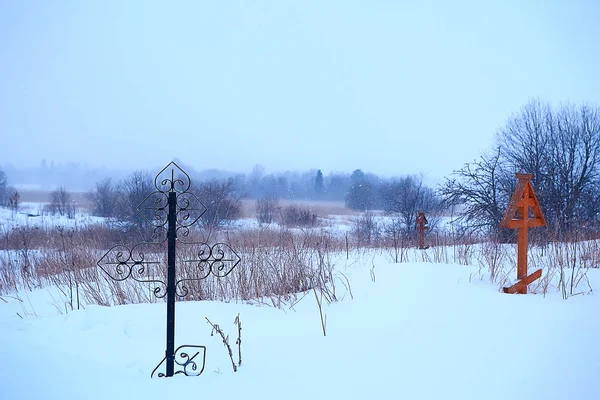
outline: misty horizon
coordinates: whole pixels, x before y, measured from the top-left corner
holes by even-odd
[[[22,166],[18,167],[10,164],[0,164],[0,170],[6,173],[9,184],[17,189],[28,190],[36,188],[45,189],[54,189],[60,186],[73,191],[88,191],[101,181],[109,177],[115,183],[138,171],[148,172],[153,178],[165,165],[157,165],[152,168],[140,168],[133,170],[102,167],[98,168],[79,162],[56,162],[43,160],[36,165]],[[261,164],[255,164],[251,170],[245,171],[231,171],[215,168],[198,169],[197,167],[182,160],[175,158],[173,160],[201,182],[214,179],[220,180],[243,176],[246,180],[258,167],[264,177],[296,176],[310,173],[316,175],[317,171],[321,170],[324,176],[339,175],[349,176],[356,170],[360,170],[368,175],[377,177],[383,180],[397,179],[409,175],[420,175],[408,173],[400,173],[393,175],[381,175],[374,172],[357,167],[350,171],[337,170],[329,171],[318,168],[312,168],[305,170],[295,170],[269,171]],[[433,180],[428,176],[423,175],[424,182],[430,186],[435,186],[442,182]]]
[[[198,170],[213,169],[247,173],[258,163],[270,172],[294,170],[352,171],[357,168],[384,176],[423,174],[435,183],[488,150],[498,129],[532,97],[556,105],[564,103],[600,103],[600,82],[596,73],[600,10],[594,2],[576,1],[568,4],[512,1],[493,4],[430,1],[411,4],[391,2],[286,2],[238,3],[130,1],[80,2],[59,1],[50,3],[4,2],[0,5],[0,74],[3,84],[0,93],[0,164],[22,168],[39,164],[42,159],[65,163],[69,160],[98,168],[121,170],[156,169],[176,156]]]

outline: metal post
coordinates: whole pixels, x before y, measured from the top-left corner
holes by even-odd
[[[176,235],[176,207],[177,201],[176,192],[170,191],[168,194],[168,260],[167,283],[167,312],[166,357],[166,377],[172,377],[174,373],[175,343],[175,278],[176,274],[175,265]]]

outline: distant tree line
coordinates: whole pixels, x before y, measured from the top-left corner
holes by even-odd
[[[194,193],[208,208],[200,223],[207,229],[218,228],[241,215],[240,198],[257,199],[258,220],[265,222],[274,221],[277,211],[275,205],[279,199],[302,200],[329,200],[344,201],[349,208],[362,211],[381,210],[394,216],[400,229],[413,230],[417,212],[423,210],[433,225],[445,211],[456,215],[462,232],[474,232],[496,236],[502,240],[510,240],[515,233],[500,228],[500,222],[516,184],[515,172],[534,174],[532,182],[549,226],[540,230],[556,238],[570,238],[573,234],[600,235],[600,110],[597,106],[565,104],[555,107],[538,100],[532,100],[511,116],[497,132],[491,149],[448,176],[443,184],[435,189],[425,185],[422,176],[410,175],[387,179],[356,169],[352,173],[332,172],[325,174],[320,170],[266,174],[264,167],[256,165],[250,174],[203,180],[192,175]],[[93,215],[111,218],[132,229],[145,229],[145,222],[135,209],[154,188],[153,176],[144,171],[137,171],[118,181],[106,179],[97,182],[87,196],[93,205]],[[73,217],[74,211],[70,194],[62,186],[51,193],[50,212]],[[19,207],[20,197],[17,191],[8,185],[7,175],[0,169],[0,206],[9,207],[16,211]],[[284,216],[280,209],[278,219],[291,224],[314,224],[315,216],[305,210],[289,209]],[[42,170],[55,171],[57,167],[42,162]]]
[[[352,209],[363,211],[378,209],[394,215],[402,229],[413,229],[417,211],[425,211],[433,224],[443,211],[441,199],[433,189],[424,185],[422,177],[414,176],[384,180],[372,174],[365,174],[359,169],[350,174],[336,173],[324,176],[321,170],[310,171],[305,173],[290,173],[279,176],[264,175],[262,167],[255,167],[250,175],[204,181],[197,180],[193,178],[192,191],[208,209],[200,220],[200,225],[207,229],[217,229],[231,221],[239,218],[242,213],[240,199],[245,198],[253,198],[257,200],[257,219],[262,223],[278,222],[290,226],[310,226],[316,224],[316,216],[309,210],[299,206],[278,207],[279,199],[342,200]],[[146,171],[136,171],[120,181],[114,183],[109,178],[98,182],[88,194],[88,199],[93,203],[93,215],[112,218],[127,227],[142,231],[147,228],[147,222],[139,215],[136,208],[154,188],[153,177]]]
[[[548,224],[544,231],[557,238],[566,238],[576,234],[597,234],[600,230],[600,109],[586,104],[578,106],[567,104],[555,108],[539,100],[532,100],[511,117],[496,134],[493,149],[455,171],[447,180],[439,192],[448,206],[457,206],[460,218],[468,228],[496,235],[507,240],[512,234],[500,228],[500,222],[516,184],[515,172],[533,173],[532,184],[540,202]]]
[[[248,178],[237,181],[246,189],[242,189],[248,198],[255,198],[262,202],[275,199],[326,200],[344,201],[349,208],[360,211],[379,210],[401,214],[404,222],[409,226],[414,225],[414,221],[417,211],[439,214],[442,208],[442,199],[434,189],[425,185],[422,176],[411,175],[389,179],[384,179],[374,174],[364,172],[360,169],[356,169],[350,174],[335,172],[325,176],[321,170],[314,170],[301,173],[288,173],[280,175],[264,175],[262,167],[256,166]],[[263,208],[266,220],[271,213],[266,202]]]
[[[405,227],[410,228],[418,211],[424,211],[428,215],[439,215],[447,208],[451,208],[465,229],[498,236],[504,240],[511,238],[511,233],[500,228],[500,222],[516,183],[515,172],[533,173],[532,182],[548,222],[547,232],[558,237],[565,237],[576,232],[600,234],[600,110],[595,106],[566,104],[556,107],[538,100],[532,100],[511,117],[497,132],[491,149],[452,173],[437,190],[424,185],[422,177],[411,175],[386,180],[356,168],[351,174],[336,172],[325,174],[320,170],[266,174],[263,167],[257,165],[250,174],[199,182],[195,185],[197,197],[213,206],[201,222],[207,227],[219,227],[228,220],[237,218],[240,213],[239,198],[246,197],[262,201],[284,199],[329,200],[344,201],[349,208],[362,211],[381,210],[394,214]],[[137,215],[135,208],[153,188],[153,177],[147,173],[138,171],[116,183],[108,179],[98,182],[88,196],[94,205],[94,214],[107,217],[113,217],[141,228],[144,223]],[[16,191],[8,186],[6,174],[0,172],[0,205],[8,206],[19,202]],[[58,191],[54,202],[60,214],[65,202],[65,194]],[[272,219],[273,211],[266,202],[262,210],[265,220]]]
[[[266,174],[263,166],[257,164],[249,175],[237,175],[234,180],[244,193],[245,197],[252,199],[274,198],[296,200],[339,200],[343,201],[351,185],[350,173],[333,172],[325,176],[321,170],[310,170],[302,172],[287,172],[276,174]]]
[[[325,175],[320,169],[303,172],[290,172],[278,175],[266,175],[262,166],[256,166],[251,174],[216,179],[202,180],[192,176],[192,191],[208,209],[199,222],[205,229],[217,229],[242,215],[240,198],[257,199],[257,218],[262,223],[278,222],[290,226],[311,226],[317,224],[316,214],[302,206],[277,207],[279,199],[304,200],[331,200],[344,201],[348,207],[359,211],[383,210],[394,215],[402,229],[412,229],[417,211],[422,211],[434,218],[441,213],[441,201],[432,189],[424,185],[422,177],[413,176],[391,179],[382,179],[376,175],[362,172],[359,168],[350,174],[336,172]],[[117,181],[108,178],[98,181],[86,196],[91,203],[91,214],[111,219],[123,229],[131,229],[141,233],[147,230],[147,222],[137,211],[137,207],[154,189],[154,177],[147,171],[138,170]],[[61,186],[51,191],[49,202],[44,209],[46,213],[74,218],[76,211],[71,193]],[[19,202],[18,193],[8,185],[6,175],[0,170],[0,205],[17,209]]]
[[[497,132],[491,149],[454,172],[436,189],[424,185],[423,176],[411,175],[388,179],[356,169],[351,174],[338,172],[324,173],[320,170],[266,174],[264,168],[257,164],[249,175],[238,175],[219,179],[201,180],[193,178],[195,195],[209,207],[200,224],[209,229],[218,228],[241,215],[240,198],[257,199],[258,221],[269,222],[276,219],[293,224],[314,224],[315,215],[290,209],[285,215],[275,205],[279,199],[344,201],[349,208],[362,211],[381,210],[394,216],[400,229],[412,230],[417,212],[422,210],[433,223],[445,212],[455,214],[462,232],[474,232],[496,236],[504,241],[514,237],[514,232],[500,228],[500,222],[516,184],[515,172],[534,174],[532,182],[549,226],[539,230],[550,237],[567,238],[575,234],[600,235],[600,109],[596,106],[564,104],[555,108],[539,100],[532,100],[511,117]],[[111,217],[127,226],[143,230],[145,222],[136,211],[136,207],[154,189],[153,176],[143,171],[137,171],[117,182],[107,179],[98,182],[88,196],[93,204],[93,214],[105,217]],[[10,187],[5,173],[0,170],[0,205],[17,209],[19,202],[18,192]],[[56,213],[72,215],[70,196],[62,187],[52,193],[51,205]]]
[[[113,183],[111,179],[106,179],[96,183],[95,188],[90,191],[87,196],[92,203],[92,214],[103,217],[111,218],[120,223],[123,228],[133,229],[141,233],[148,228],[148,222],[138,213],[137,208],[149,194],[156,190],[154,186],[154,178],[149,172],[140,170],[134,172],[117,183]],[[221,227],[228,221],[239,218],[241,211],[240,199],[241,195],[237,189],[233,179],[215,180],[200,182],[192,186],[191,191],[208,208],[199,221],[201,226],[207,229],[217,229]]]

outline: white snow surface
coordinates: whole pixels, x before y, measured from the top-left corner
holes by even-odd
[[[164,356],[166,303],[129,305],[114,307],[91,306],[61,315],[52,303],[48,289],[20,292],[22,303],[7,295],[0,300],[0,399],[159,399],[176,398],[257,399],[600,399],[600,297],[593,295],[581,295],[562,300],[559,293],[543,295],[509,295],[499,292],[497,285],[470,278],[476,269],[468,266],[422,263],[391,264],[382,256],[362,261],[336,267],[350,279],[353,299],[340,283],[338,290],[343,300],[323,306],[327,317],[327,336],[323,336],[317,303],[312,291],[292,308],[279,309],[251,304],[210,302],[178,302],[176,312],[176,345],[195,344],[208,346],[205,372],[197,377],[150,378],[150,373]],[[242,365],[236,374],[219,336],[213,336],[204,316],[221,326],[228,335],[237,361],[236,326],[232,323],[239,312],[242,323]],[[600,281],[599,270],[590,270],[588,274],[594,288]]]
[[[104,223],[108,219],[89,215],[85,213],[76,213],[73,218],[66,218],[68,216],[48,215],[43,211],[43,207],[36,203],[26,203],[20,207],[18,212],[14,212],[8,209],[0,207],[0,225],[6,229],[10,229],[18,227],[35,227],[46,230],[57,227],[63,227],[70,228],[78,226],[80,227],[90,225]]]

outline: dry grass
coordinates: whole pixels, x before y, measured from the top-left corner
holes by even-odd
[[[289,229],[284,227],[277,229],[262,228],[253,230],[210,232],[194,231],[186,241],[216,243],[227,242],[241,258],[241,264],[225,277],[208,276],[202,280],[193,280],[203,271],[200,264],[185,262],[195,255],[183,245],[179,246],[177,261],[178,279],[189,279],[179,293],[188,292],[184,300],[203,300],[236,301],[266,304],[276,307],[291,307],[303,296],[312,291],[319,301],[334,302],[340,297],[339,288],[352,296],[350,283],[335,267],[335,260],[344,256],[363,257],[374,250],[387,255],[392,262],[429,262],[479,266],[477,276],[495,283],[499,290],[516,277],[516,245],[499,243],[474,237],[457,238],[440,232],[427,236],[427,250],[416,249],[416,236],[411,233],[395,236],[385,233],[375,236],[367,244],[363,237],[352,231],[345,237],[336,236],[324,228]],[[134,280],[114,282],[95,264],[109,248],[118,243],[132,244],[140,242],[140,238],[101,225],[67,229],[56,228],[48,230],[23,227],[10,230],[0,230],[0,245],[5,251],[0,253],[0,294],[17,293],[23,289],[55,287],[62,295],[56,302],[56,308],[65,313],[86,304],[111,305],[165,301],[156,296],[155,288],[159,287],[158,295],[164,293],[164,287],[155,283],[141,283]],[[551,290],[559,290],[564,298],[591,291],[587,277],[587,270],[600,266],[600,240],[551,242],[541,246],[531,245],[529,262],[531,273],[537,268],[544,268],[543,278],[530,287],[533,293],[546,293]],[[148,246],[144,251],[146,258],[160,263],[136,272],[139,279],[149,281],[166,280],[166,249],[164,245]],[[325,335],[325,317],[322,313],[321,323]],[[372,280],[376,268],[373,263]]]
[[[157,281],[166,281],[166,244],[140,246],[146,262],[154,261],[158,264],[146,264],[143,270],[134,266],[131,277],[121,282],[114,281],[96,265],[111,243],[110,236],[97,229],[81,228],[46,232],[34,229],[11,231],[8,241],[14,249],[3,253],[0,259],[0,293],[15,293],[22,289],[56,287],[63,296],[57,302],[57,308],[66,311],[78,308],[83,304],[114,305],[163,301],[165,286]],[[311,230],[297,231],[283,229],[279,231],[263,230],[229,234],[225,237],[214,236],[210,242],[227,241],[241,258],[241,264],[225,277],[218,277],[212,274],[201,280],[194,279],[208,271],[205,264],[187,262],[197,257],[199,247],[180,244],[177,259],[178,280],[188,280],[178,288],[177,294],[187,294],[183,300],[249,301],[280,307],[295,303],[299,295],[314,289],[319,290],[329,303],[337,299],[335,282],[337,278],[331,256],[332,251],[340,251],[342,245],[328,234]],[[206,234],[196,231],[185,241],[202,242],[206,240]],[[114,266],[105,268],[114,277],[119,278],[119,271],[128,268]],[[136,249],[132,256],[141,257]]]

